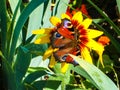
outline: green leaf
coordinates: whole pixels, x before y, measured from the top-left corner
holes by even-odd
[[[59,86],[61,85],[61,81],[57,80],[47,80],[44,90],[58,90]]]
[[[44,7],[43,10],[44,10],[42,14],[40,15],[42,15],[41,22],[41,28],[47,28],[52,26],[52,25],[49,20],[51,16],[52,11],[50,10],[51,6],[51,1],[49,0],[49,2],[44,3]],[[49,6],[45,7],[45,4]]]
[[[29,67],[28,69],[28,73],[31,73],[37,71],[43,71],[48,70],[46,68],[42,67]]]
[[[85,90],[87,89],[82,89],[78,86],[72,85],[66,85],[66,90]]]
[[[29,19],[28,18],[24,25],[22,29],[22,45],[25,45],[26,43],[27,31]]]
[[[69,0],[63,0],[65,1],[60,0],[56,0],[56,6],[54,8],[53,15],[58,16],[56,17],[61,17],[61,14],[66,12],[66,10],[68,6]]]
[[[21,4],[21,0],[17,1],[15,0],[11,0],[9,1],[11,9],[13,13],[12,21],[11,22],[8,30],[7,37],[7,51],[9,52],[11,41],[12,36],[14,27],[18,18],[19,14],[20,16],[19,8]],[[17,3],[17,4],[16,5],[16,3]],[[9,54],[9,53],[8,52],[8,54]],[[7,54],[7,56],[8,56],[8,55]]]
[[[18,15],[17,18],[18,18],[19,15],[20,15],[20,11],[19,11],[20,9],[18,9],[19,7],[18,3],[22,2],[20,0],[9,0],[10,8],[11,8],[12,13],[16,13]],[[16,13],[16,10],[19,11],[18,13]],[[18,10],[17,9],[18,9]]]
[[[61,73],[61,63],[57,63],[57,65],[56,63],[53,69],[55,73],[57,76],[55,77],[59,80],[63,80],[61,81],[65,84],[68,84],[70,82],[70,78],[71,72],[70,74],[71,66],[70,64],[66,72],[67,73],[62,74],[64,73]],[[55,78],[50,79],[53,80]]]
[[[1,45],[2,49],[1,47],[3,54],[6,54],[7,51],[5,51],[6,46],[6,42],[7,30],[7,21],[6,8],[6,0],[0,0],[0,5],[1,3],[0,8],[0,24],[1,34],[0,32],[1,36],[0,34],[1,38],[1,42],[2,41]]]
[[[16,24],[13,35],[12,40],[10,51],[9,58],[9,62],[11,63],[13,59],[13,55],[14,55],[17,42],[20,32],[22,28],[28,17],[32,12],[35,8],[36,8],[41,4],[47,0],[41,0],[43,1],[39,0],[32,0],[22,12]]]
[[[57,90],[61,84],[64,78],[64,75],[62,74],[56,74],[58,75],[53,75],[49,76],[49,78],[46,83],[45,88],[45,90],[50,90],[48,89],[53,90]]]
[[[97,19],[92,19],[94,23],[101,23],[105,21],[105,19],[99,19],[101,18]]]
[[[66,85],[70,83],[70,75],[71,73],[70,73],[70,70],[71,70],[71,65],[70,64],[68,69],[66,73],[63,74],[63,73],[61,73],[61,63],[57,63],[57,64],[56,63],[53,69],[55,73],[55,75],[52,75],[49,77],[49,80],[53,81],[53,84],[55,81],[60,81],[61,83],[59,83],[58,85],[57,84],[56,85],[54,84],[55,86],[51,86],[51,88],[55,88],[55,86],[56,86],[56,88],[61,88],[61,90],[65,90]],[[47,86],[49,86],[50,82],[48,81],[46,84]],[[47,88],[48,90],[50,90]],[[61,86],[61,87],[60,87]],[[51,90],[51,89],[50,89]],[[56,90],[56,89],[55,89]]]
[[[73,70],[80,74],[82,74],[78,72],[81,70],[82,67],[84,71],[87,75],[88,76],[83,76],[86,78],[90,80],[90,81],[94,81],[90,83],[94,83],[92,84],[96,86],[96,88],[98,88],[100,90],[118,90],[118,87],[114,84],[112,80],[105,75],[102,71],[95,66],[91,64],[90,64],[84,60],[76,56],[71,55],[72,58],[78,62],[80,66],[76,66]]]
[[[31,43],[25,46],[25,48],[26,48],[33,54],[33,58],[34,56],[43,55],[47,48],[47,44],[37,44]]]
[[[29,83],[30,84],[31,83],[42,76],[46,74],[47,74],[47,72],[42,70],[37,70],[39,71],[36,71],[32,73],[31,73],[28,75],[26,77],[23,82],[24,83]]]
[[[73,67],[72,70],[73,70],[79,74],[86,78],[95,86],[98,86],[96,84],[92,79],[87,73],[81,66],[75,66],[77,67]]]
[[[23,47],[19,47],[18,49],[18,53],[16,54],[18,54],[14,65],[13,67],[16,77],[17,88],[19,88],[19,86],[21,82],[21,81],[25,75],[29,66],[31,59],[31,54],[30,54],[28,49],[27,51],[27,49]]]
[[[32,35],[26,40],[26,44],[30,43],[33,39],[35,36],[36,35]]]
[[[25,89],[23,90],[36,90],[36,87],[35,87],[30,84],[25,83]],[[40,88],[39,87],[39,89],[40,89]]]
[[[110,59],[109,55],[104,54],[103,57],[104,62],[105,66],[108,65],[112,66],[113,65],[113,61]]]
[[[43,19],[45,15],[45,12],[47,12],[47,9],[50,9],[50,6],[51,6],[51,1],[49,0],[44,3],[43,14],[42,14],[42,18],[41,18],[41,25],[43,25]],[[50,10],[49,10],[50,11]],[[51,12],[50,13],[51,13]],[[45,22],[44,22],[45,23]]]
[[[3,89],[9,90],[7,89],[12,90],[16,90],[16,87],[15,76],[14,72],[8,61],[4,58],[3,54],[0,52],[0,56],[2,56],[2,70],[1,68],[2,71],[1,76],[2,74],[1,78],[5,81],[2,81],[5,83],[2,83],[6,85],[7,86]]]
[[[30,85],[36,89],[27,89],[30,90],[44,90],[45,85],[47,81],[45,80],[38,80],[40,81],[36,81],[32,84]]]
[[[59,74],[49,76],[48,80],[47,81],[45,86],[45,90],[58,90],[58,89],[60,86],[64,78],[65,81],[65,77],[64,74],[60,73],[62,74],[59,73]],[[66,80],[67,80],[67,79],[66,78]]]
[[[119,13],[120,15],[120,0],[116,0],[117,5]]]

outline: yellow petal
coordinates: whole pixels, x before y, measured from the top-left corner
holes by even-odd
[[[70,20],[70,17],[66,14],[65,13],[61,15],[62,19],[65,19],[66,18]]]
[[[61,71],[62,73],[66,73],[67,69],[68,71],[69,64],[65,62],[64,62],[62,63],[61,64]]]
[[[52,53],[51,59],[49,65],[50,68],[53,68],[57,61],[55,59]]]
[[[95,38],[103,34],[103,32],[101,31],[96,30],[92,29],[88,29],[88,37],[91,38]]]
[[[51,46],[46,50],[46,51],[43,56],[43,60],[47,59],[50,55],[51,56],[54,50]]]
[[[103,67],[104,67],[102,56],[104,49],[102,50],[97,50],[96,52],[98,53],[100,62]],[[101,44],[100,45],[104,48]]]
[[[50,43],[50,35],[46,35],[48,36],[43,36],[38,39],[37,39],[33,42],[36,44],[41,44]]]
[[[83,20],[83,17],[81,12],[77,12],[77,14],[76,12],[72,18],[73,22],[74,20],[79,22],[80,24]]]
[[[92,19],[88,18],[87,18],[81,23],[82,25],[82,27],[83,25],[86,30],[90,25],[92,23]]]
[[[55,48],[53,51],[55,52],[59,50],[59,48]]]
[[[91,39],[90,39],[88,43],[87,42],[86,46],[94,50],[98,53],[99,57],[99,59],[102,65],[105,66],[103,64],[102,55],[104,50],[104,46]]]
[[[61,24],[61,19],[58,18],[54,16],[53,15],[50,19],[50,22],[55,26],[59,26],[57,25]]]
[[[93,64],[92,59],[90,55],[90,51],[89,53],[88,48],[85,47],[81,49],[81,55],[83,59],[92,64]]]
[[[43,28],[45,29],[34,30],[33,29],[32,34],[48,34],[54,29],[50,28]]]
[[[90,48],[91,49],[95,50],[96,51],[100,51],[98,50],[103,51],[104,51],[104,47],[95,41],[91,39],[90,38],[88,43],[86,43],[86,46]]]

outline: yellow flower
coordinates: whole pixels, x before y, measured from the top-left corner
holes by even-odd
[[[56,27],[52,28],[47,28],[33,31],[32,33],[35,34],[45,34],[35,41],[36,44],[50,43],[51,46],[48,48],[44,54],[43,59],[44,60],[49,57],[51,56],[51,58],[49,66],[52,67],[55,65],[58,60],[55,59],[61,59],[61,56],[64,54],[66,55],[67,54],[72,53],[73,55],[77,55],[78,51],[79,52],[82,58],[90,63],[92,63],[92,59],[90,54],[90,50],[93,50],[97,52],[99,56],[99,59],[102,65],[103,65],[102,58],[102,54],[104,50],[104,47],[98,43],[94,40],[93,39],[103,34],[103,32],[97,30],[91,29],[89,29],[89,27],[92,22],[93,21],[89,18],[83,19],[82,13],[80,12],[76,12],[78,13],[74,14],[72,18],[70,17],[66,14],[62,14],[61,19],[57,18],[58,17],[53,16],[50,18],[50,22]],[[61,65],[61,70],[64,74],[66,72],[68,65],[68,63],[64,62],[62,62]],[[62,57],[63,58],[67,59],[66,58],[66,57]],[[60,58],[56,58],[59,57],[60,57]]]

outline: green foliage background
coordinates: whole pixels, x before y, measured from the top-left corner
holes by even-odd
[[[0,0],[0,35],[1,43],[0,41],[1,49],[0,53],[1,59],[1,73],[2,77],[1,82],[2,87],[1,85],[2,90],[57,90],[87,90],[85,89],[94,90],[118,90],[119,86],[119,81],[120,73],[116,72],[118,68],[113,68],[116,67],[114,66],[119,67],[120,64],[116,66],[114,59],[117,60],[116,59],[120,58],[120,43],[113,35],[110,31],[106,30],[107,29],[100,24],[106,22],[113,28],[113,32],[114,32],[116,36],[120,36],[120,26],[115,23],[112,19],[103,12],[103,10],[98,7],[96,3],[100,3],[98,2],[100,1],[96,0],[92,2],[94,0],[85,0],[88,7],[88,11],[92,8],[97,12],[98,12],[101,17],[95,18],[93,18],[93,25],[97,27],[98,29],[103,31],[105,35],[109,37],[111,41],[111,45],[107,47],[105,52],[103,55],[104,60],[108,61],[104,61],[105,65],[105,68],[102,68],[99,64],[98,66],[92,65],[81,59],[75,56],[71,56],[81,65],[75,67],[71,64],[68,70],[64,75],[60,71],[60,66],[59,62],[54,68],[54,70],[50,70],[48,67],[49,60],[43,61],[42,60],[42,56],[48,47],[47,44],[35,45],[33,41],[35,37],[31,32],[33,30],[40,28],[48,27],[52,27],[51,23],[49,22],[49,18],[54,15],[58,17],[63,13],[65,13],[68,6],[69,0],[30,0],[32,1],[26,0]],[[75,0],[71,7],[76,8],[73,6],[79,6],[84,2],[81,0]],[[118,0],[114,0],[117,4],[115,5],[119,8],[117,12],[120,16],[120,1]],[[53,10],[49,9],[51,8],[51,3],[55,3],[55,6]],[[111,50],[115,49],[116,51],[115,52],[107,52],[107,49]],[[110,76],[106,74],[107,71],[109,75],[112,72],[113,77],[111,79]],[[79,78],[80,82],[81,83],[77,83],[77,81],[76,77]],[[110,57],[112,53],[113,53],[113,61]],[[71,69],[74,73],[75,74],[71,74]],[[24,1],[28,1],[29,2],[24,2]],[[108,1],[109,3],[109,0],[105,0]]]

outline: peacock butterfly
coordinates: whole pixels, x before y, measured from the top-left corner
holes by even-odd
[[[53,54],[56,60],[61,61],[59,62],[64,62],[71,63],[75,65],[79,65],[78,64],[73,58],[68,55],[68,54],[79,55],[80,55],[80,51],[78,43],[78,36],[79,32],[76,31],[78,30],[75,30],[73,26],[69,20],[67,19],[63,19],[61,25],[59,27],[55,28],[56,29],[52,32],[51,41],[52,48],[59,48],[59,50],[55,51]]]

